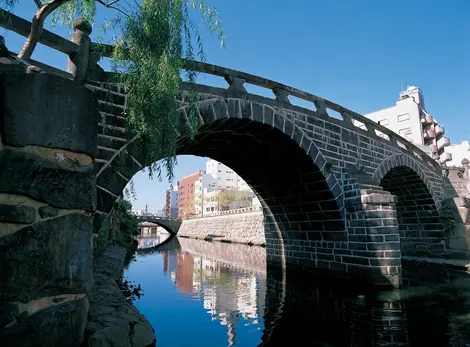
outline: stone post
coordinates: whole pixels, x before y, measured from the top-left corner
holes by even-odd
[[[470,161],[466,158],[464,158],[461,162],[462,165],[464,166],[465,170],[463,177],[467,182],[467,193],[470,198]]]
[[[1,88],[0,129],[0,268],[0,345],[5,346],[80,346],[87,318],[88,306],[87,293],[92,282],[92,217],[96,204],[96,180],[93,165],[97,144],[98,118],[97,101],[92,91],[72,81],[44,73],[2,73],[0,77]]]
[[[464,158],[461,162],[461,163],[465,169],[465,171],[463,177],[465,179],[468,181],[470,181],[470,161],[466,158]]]
[[[74,32],[72,35],[71,41],[78,45],[78,52],[74,53],[70,55],[67,68],[67,72],[71,73],[74,77],[76,82],[81,83],[85,81],[89,64],[91,45],[91,40],[89,36],[92,32],[92,28],[89,22],[86,19],[80,18],[75,20],[73,24]]]

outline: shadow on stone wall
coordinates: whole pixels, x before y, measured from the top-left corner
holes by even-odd
[[[459,257],[468,258],[470,255],[470,192],[469,190],[470,182],[465,176],[465,168],[448,168],[444,179],[446,190],[446,195],[444,199],[440,213],[445,229],[446,247],[453,257]]]

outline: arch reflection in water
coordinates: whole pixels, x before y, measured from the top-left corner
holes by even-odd
[[[138,244],[138,249],[143,249],[155,247],[164,242],[171,236],[164,228],[160,227],[153,223],[145,222],[140,223],[140,229],[141,231],[139,236],[137,236]]]
[[[413,282],[406,280],[406,289],[379,293],[373,288],[355,285],[351,282],[314,277],[288,275],[286,280],[270,268],[266,272],[266,252],[264,248],[179,238],[175,238],[157,248],[158,252],[138,256],[137,261],[131,264],[127,275],[142,285],[145,294],[136,304],[154,326],[159,344],[163,346],[247,346],[320,346],[325,347],[420,346],[465,347],[470,341],[468,317],[470,279],[461,278],[462,274],[446,272],[435,275],[445,280],[443,285],[430,276],[437,272],[424,273],[423,268],[405,272],[405,278],[412,278]]]

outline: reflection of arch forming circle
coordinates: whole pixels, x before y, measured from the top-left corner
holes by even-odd
[[[383,161],[377,168],[374,173],[372,177],[374,183],[379,185],[383,178],[393,169],[398,167],[403,166],[407,167],[415,172],[421,179],[426,186],[437,208],[439,208],[441,204],[441,200],[435,192],[435,191],[427,176],[421,167],[419,163],[410,156],[403,154],[394,154]]]

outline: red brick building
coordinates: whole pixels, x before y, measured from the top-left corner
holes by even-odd
[[[198,179],[204,174],[204,171],[199,170],[191,174],[183,177],[177,182],[179,195],[178,206],[178,218],[185,218],[189,217],[195,213],[195,184]]]

